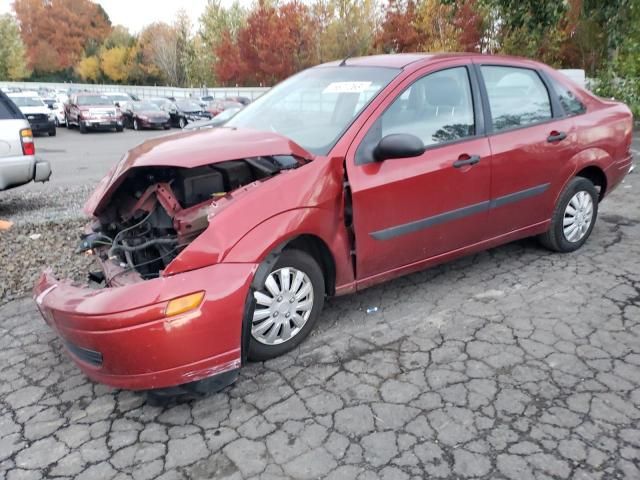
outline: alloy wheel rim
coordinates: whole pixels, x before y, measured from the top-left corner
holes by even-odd
[[[572,243],[576,243],[583,239],[589,230],[593,219],[593,200],[590,194],[586,191],[580,191],[575,193],[568,203],[565,209],[563,221],[563,232],[566,240]]]
[[[308,275],[302,271],[291,267],[285,267],[272,272],[267,278],[264,287],[259,291],[253,292],[256,303],[253,315],[251,332],[254,339],[265,345],[278,345],[290,340],[298,334],[307,322],[313,309],[314,296],[312,283]]]

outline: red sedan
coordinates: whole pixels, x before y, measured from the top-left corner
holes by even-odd
[[[35,286],[35,299],[46,321],[60,336],[69,355],[90,378],[113,386],[173,393],[217,389],[234,381],[244,361],[270,359],[294,348],[309,334],[320,314],[326,296],[348,294],[417,270],[525,237],[538,236],[545,246],[560,253],[577,250],[587,241],[596,220],[599,202],[619,184],[631,167],[632,114],[624,104],[595,97],[546,65],[524,59],[475,55],[427,55],[410,54],[350,59],[318,66],[291,77],[242,110],[222,128],[194,131],[150,140],[129,151],[100,184],[85,206],[92,219],[80,247],[92,251],[102,268],[90,274],[91,286],[74,286],[46,271]]]

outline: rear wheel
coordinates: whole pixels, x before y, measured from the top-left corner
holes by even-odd
[[[133,129],[136,130],[136,131],[140,129],[137,119],[134,119],[133,122]]]
[[[565,253],[577,250],[585,243],[592,231],[597,217],[599,193],[591,181],[582,177],[575,177],[567,185],[560,196],[553,214],[549,230],[539,237],[542,244],[551,250]]]
[[[51,130],[48,133],[49,137],[56,136],[56,130],[55,128]]]
[[[248,359],[260,361],[270,359],[283,354],[298,346],[311,331],[322,309],[324,301],[324,277],[320,267],[313,257],[305,252],[297,250],[284,250],[261,288],[253,293],[255,301],[247,317],[251,323]]]
[[[187,124],[186,119],[183,117],[182,116],[179,120],[179,128],[183,129]]]

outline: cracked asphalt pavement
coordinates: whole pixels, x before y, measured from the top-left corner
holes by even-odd
[[[154,406],[142,394],[111,389],[88,381],[64,354],[60,343],[41,320],[31,299],[16,300],[0,308],[0,478],[161,479],[203,478],[220,479],[433,479],[437,478],[556,479],[640,479],[640,178],[636,171],[601,206],[599,218],[590,240],[581,251],[564,255],[548,253],[531,240],[518,242],[400,279],[353,296],[330,299],[314,333],[297,350],[278,359],[244,367],[235,386],[198,400]]]

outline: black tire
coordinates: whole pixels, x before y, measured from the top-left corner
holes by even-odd
[[[56,129],[55,129],[48,131],[48,135],[51,137],[56,136]]]
[[[178,124],[179,128],[183,129],[187,124],[187,122],[185,118],[184,117],[180,117],[179,122]]]
[[[124,128],[124,126],[117,126],[116,128],[116,132],[120,133],[123,132]]]
[[[599,193],[591,181],[583,177],[574,177],[567,185],[561,194],[553,213],[549,230],[538,237],[542,245],[553,251],[564,253],[572,252],[580,248],[588,239],[593,229],[597,219],[598,207]],[[580,191],[584,191],[590,195],[593,205],[593,211],[590,225],[582,238],[574,242],[569,241],[565,236],[563,223],[567,206],[574,195]]]
[[[138,131],[139,130],[140,130],[139,124],[137,120],[138,119],[133,119],[133,123],[132,125],[134,130]]]
[[[85,134],[87,133],[87,128],[84,122],[80,121],[79,123],[79,127],[80,133]]]
[[[65,126],[67,129],[71,129],[71,125],[70,123],[67,115],[65,115]]]
[[[169,124],[165,125],[164,126],[164,130],[168,130],[171,129],[171,125]]]
[[[253,361],[263,361],[277,357],[297,347],[307,336],[313,328],[323,308],[325,293],[325,284],[322,270],[314,258],[305,252],[298,250],[284,250],[269,273],[285,267],[292,267],[305,273],[311,282],[313,290],[313,305],[308,319],[300,331],[288,340],[276,345],[267,345],[256,340],[251,333],[251,325],[245,330],[250,337],[247,358]],[[249,310],[245,316],[248,322],[252,322],[255,305],[255,301],[250,303]]]

